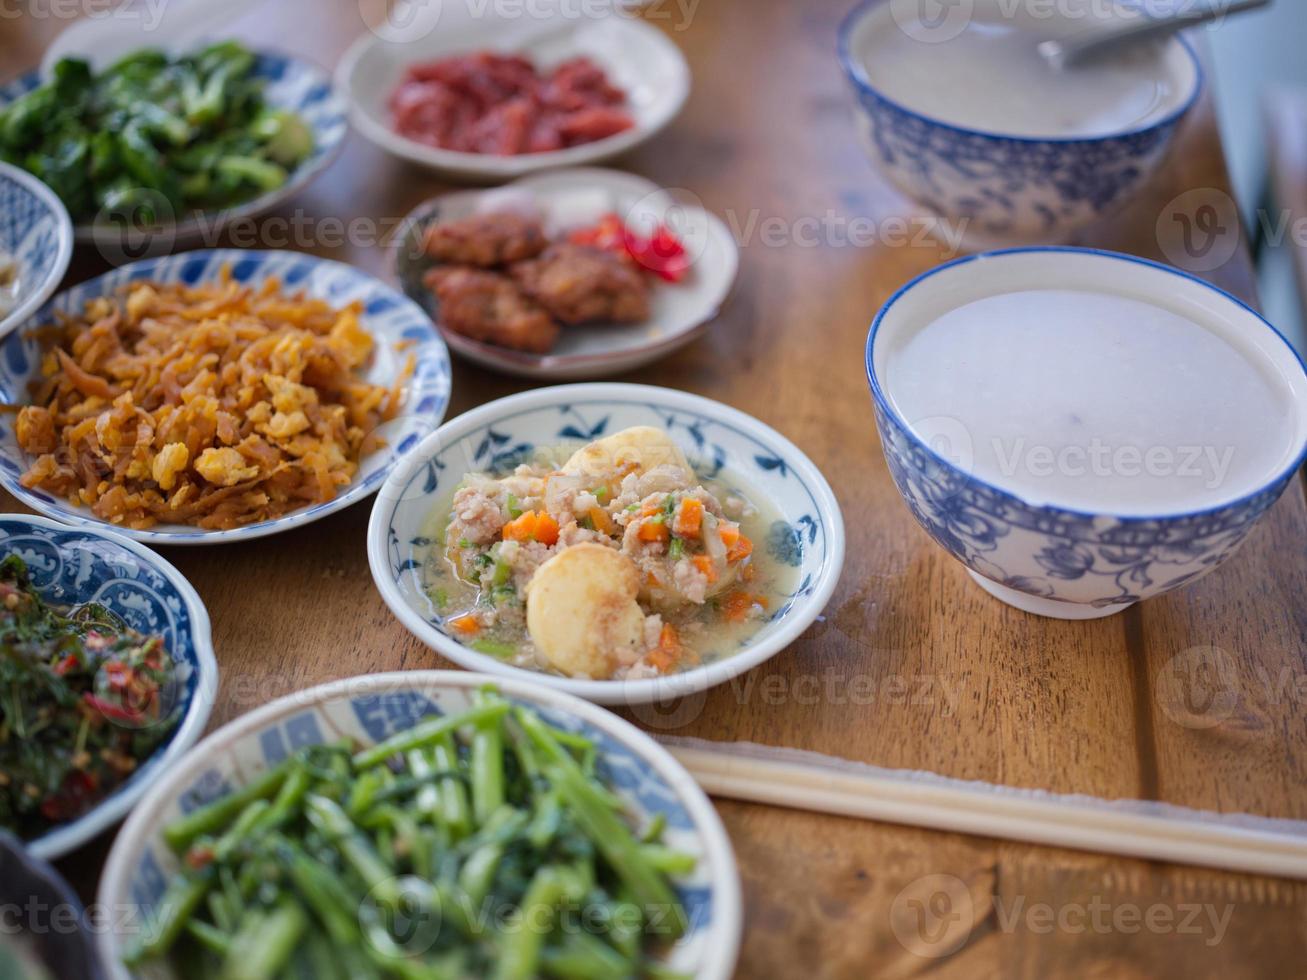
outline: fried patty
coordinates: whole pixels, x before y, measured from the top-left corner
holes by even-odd
[[[649,289],[640,271],[610,252],[587,246],[568,243],[556,243],[548,247],[538,258],[513,264],[509,272],[526,294],[564,324],[607,322],[619,324],[640,322],[648,318],[650,311]]]
[[[503,274],[465,266],[440,266],[426,273],[425,282],[439,300],[439,319],[449,329],[473,339],[523,351],[542,353],[549,351],[556,342],[560,328],[543,308],[524,294],[512,280]]]
[[[463,219],[435,223],[425,232],[424,250],[431,257],[443,263],[489,268],[536,257],[545,250],[548,243],[539,221],[511,212],[477,214]]]

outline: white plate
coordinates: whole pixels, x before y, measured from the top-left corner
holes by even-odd
[[[621,171],[599,168],[577,168],[529,176],[501,189],[448,192],[421,205],[406,217],[394,257],[397,278],[406,294],[431,314],[450,349],[480,365],[512,375],[547,380],[580,380],[612,376],[656,361],[696,338],[719,313],[730,294],[738,272],[739,250],[727,226],[710,211],[683,202],[645,178]],[[624,325],[565,326],[555,348],[546,355],[517,351],[473,340],[441,325],[437,302],[421,277],[434,264],[421,250],[424,230],[436,220],[457,219],[528,197],[541,210],[549,234],[595,223],[604,213],[615,212],[634,224],[666,222],[684,243],[692,261],[690,272],[680,283],[668,283],[651,276],[651,315],[644,323]]]
[[[603,704],[642,705],[700,693],[763,663],[793,642],[820,614],[834,592],[842,569],[845,543],[842,517],[837,500],[820,471],[798,448],[764,423],[720,403],[672,389],[626,384],[584,384],[539,389],[503,398],[461,415],[425,439],[398,463],[376,497],[368,530],[368,558],[374,581],[391,610],[415,636],[444,656],[466,668],[505,677],[518,677]],[[666,431],[685,451],[696,471],[709,478],[737,474],[780,514],[759,546],[794,570],[795,590],[772,610],[770,620],[736,653],[669,676],[635,680],[585,680],[530,670],[472,650],[448,635],[445,618],[425,591],[422,568],[435,543],[428,536],[430,519],[468,473],[503,470],[539,447],[588,441],[637,425],[651,425]]]
[[[428,713],[454,714],[469,707],[475,691],[489,682],[508,698],[536,707],[550,724],[586,735],[598,745],[598,764],[628,811],[645,823],[659,812],[666,815],[668,844],[699,859],[692,874],[675,882],[688,918],[687,932],[661,957],[669,969],[702,980],[729,980],[737,957],[742,925],[741,891],[734,855],[718,815],[690,774],[662,746],[617,716],[572,697],[522,680],[497,680],[481,675],[447,671],[413,671],[351,678],[293,694],[246,715],[209,736],[168,773],[142,801],[119,834],[107,861],[97,897],[104,908],[137,909],[155,905],[179,859],[160,838],[162,828],[191,808],[242,785],[283,757],[288,748],[349,737],[366,746],[413,726]],[[120,961],[139,924],[125,920],[98,932],[98,947],[110,977],[120,980],[131,976]],[[168,964],[149,969],[151,980],[183,980]]]
[[[670,123],[682,108],[690,91],[690,71],[678,47],[656,28],[625,15],[613,14],[601,19],[555,17],[547,22],[530,18],[464,18],[447,25],[443,17],[439,28],[415,40],[397,42],[369,33],[358,39],[347,52],[337,70],[337,87],[349,101],[350,119],[357,131],[384,150],[448,177],[484,182],[500,182],[544,169],[580,165],[610,159],[646,141]],[[392,128],[388,99],[410,65],[485,49],[527,56],[540,68],[583,54],[601,66],[614,84],[625,90],[635,127],[604,139],[557,151],[509,156],[468,153],[431,147],[402,137]]]

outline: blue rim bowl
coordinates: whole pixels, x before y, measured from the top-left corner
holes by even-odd
[[[882,307],[871,324],[865,350],[865,365],[882,446],[892,478],[913,515],[932,538],[965,565],[983,588],[1017,608],[1056,618],[1084,619],[1104,616],[1197,579],[1228,558],[1277,499],[1307,457],[1307,366],[1281,333],[1247,304],[1196,276],[1150,260],[1104,250],[1047,246],[1003,250],[960,258],[931,269],[901,286]],[[1192,299],[1231,318],[1229,330],[1253,343],[1281,373],[1298,412],[1297,429],[1288,462],[1260,487],[1201,509],[1149,515],[1118,515],[1032,502],[976,476],[940,452],[911,427],[890,399],[876,361],[877,340],[887,322],[908,296],[948,296],[950,308],[981,297],[1011,291],[994,285],[1002,265],[1010,263],[1037,265],[1021,289],[1049,288],[1058,272],[1110,292],[1130,272],[1147,280],[1152,295],[1171,296],[1184,289]],[[980,283],[967,291],[967,280]]]
[[[0,555],[18,554],[26,561],[33,585],[47,601],[65,605],[100,602],[141,633],[162,635],[178,670],[178,724],[168,741],[158,747],[127,781],[80,818],[60,826],[27,843],[28,852],[41,859],[54,859],[70,852],[121,821],[139,798],[201,737],[218,690],[218,669],[212,646],[209,616],[199,596],[177,569],[150,549],[105,529],[70,527],[42,517],[11,514],[0,516]]]

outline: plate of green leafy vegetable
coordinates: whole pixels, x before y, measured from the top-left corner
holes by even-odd
[[[346,109],[325,71],[298,58],[251,50],[236,41],[224,41],[176,56],[147,47],[96,73],[81,59],[60,60],[47,82],[34,70],[0,87],[0,159],[34,173],[60,197],[72,217],[78,241],[120,245],[129,235],[141,245],[155,247],[215,232],[225,223],[269,209],[301,189],[332,160],[346,133]]]
[[[200,737],[211,708],[218,677],[207,614],[197,594],[175,568],[143,546],[100,528],[73,528],[42,517],[0,514],[0,828],[23,838],[33,855],[49,860],[63,855],[120,821],[139,797]]]
[[[100,953],[112,977],[187,978],[367,977],[412,980],[620,978],[726,980],[734,968],[741,931],[740,887],[733,853],[716,812],[685,769],[648,736],[600,707],[528,682],[460,672],[424,671],[351,678],[289,696],[237,719],[198,745],[142,801],[118,836],[100,885],[101,904],[143,909],[139,922],[100,933]]]

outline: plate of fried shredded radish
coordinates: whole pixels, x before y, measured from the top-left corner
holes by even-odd
[[[9,410],[0,417],[0,483],[31,507],[65,522],[109,525],[138,540],[159,544],[201,544],[263,536],[316,520],[363,498],[377,488],[397,455],[439,424],[449,400],[450,376],[446,347],[423,311],[398,292],[352,267],[298,253],[212,250],[151,259],[120,268],[63,293],[0,345],[0,395]]]

